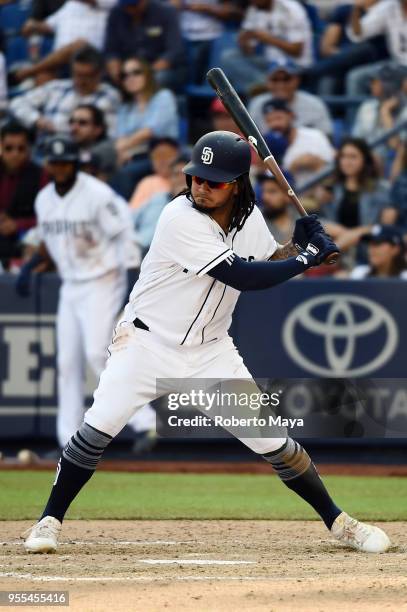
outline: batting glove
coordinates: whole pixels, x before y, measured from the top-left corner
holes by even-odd
[[[309,243],[312,237],[315,233],[324,233],[324,229],[318,219],[317,214],[312,214],[300,218],[296,220],[295,227],[292,240],[298,251],[306,250]]]
[[[308,244],[306,248],[306,252],[313,257],[313,263],[310,265],[315,265],[317,266],[323,263],[331,254],[340,252],[340,250],[334,242],[331,237],[324,232],[322,233],[318,232],[313,235],[311,240]]]

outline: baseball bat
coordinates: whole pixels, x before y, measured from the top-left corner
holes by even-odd
[[[306,216],[307,213],[293,189],[287,180],[270,150],[254,121],[247,110],[236,91],[231,84],[222,69],[216,67],[209,70],[207,74],[207,80],[243,134],[265,164],[275,177],[278,184],[287,194],[301,216]],[[339,257],[339,253],[333,253],[325,260],[331,264],[335,263]]]

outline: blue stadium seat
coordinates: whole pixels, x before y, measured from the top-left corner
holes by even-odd
[[[23,25],[30,15],[31,7],[31,2],[24,0],[19,0],[19,1],[4,5],[0,10],[0,22],[3,33],[6,37],[18,35]]]
[[[6,40],[6,51],[5,49],[6,62],[9,70],[14,64],[19,62],[23,62],[28,60],[28,48],[27,41],[24,37],[20,36],[15,36]]]
[[[346,134],[345,123],[344,119],[340,118],[333,118],[333,133],[332,138],[334,147],[338,149],[342,141]]]

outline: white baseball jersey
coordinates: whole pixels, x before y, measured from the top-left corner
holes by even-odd
[[[134,287],[122,320],[132,321],[137,317],[147,325],[152,333],[171,345],[196,346],[224,338],[230,326],[232,315],[240,292],[210,277],[207,272],[224,260],[230,260],[234,253],[248,261],[269,259],[275,251],[278,245],[268,229],[260,211],[256,206],[240,232],[234,230],[228,234],[208,215],[195,209],[186,196],[179,196],[164,208],[159,220],[150,249],[142,264],[139,278]]]
[[[354,33],[352,28],[348,25],[347,32],[352,41],[357,42],[382,34],[386,36],[388,49],[392,59],[404,66],[407,66],[407,22],[400,0],[384,0],[372,6],[361,19],[361,28],[362,32],[359,36]]]
[[[71,190],[62,197],[57,193],[54,183],[49,184],[39,192],[35,202],[35,208],[40,235],[57,267],[62,280],[77,281],[91,280],[102,276],[113,269],[123,266],[123,254],[122,237],[129,229],[130,218],[124,212],[120,201],[110,187],[95,177],[79,172],[75,183]]]
[[[268,33],[288,42],[297,43],[303,43],[303,49],[301,55],[295,58],[296,63],[302,66],[309,66],[312,62],[312,29],[306,12],[304,8],[299,2],[291,0],[274,0],[272,9],[259,9],[254,6],[250,6],[247,10],[241,26],[241,30],[260,30]],[[275,61],[280,61],[288,56],[285,52],[272,45],[265,45],[265,56],[270,62]]]

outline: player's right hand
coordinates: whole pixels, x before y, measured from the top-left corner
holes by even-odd
[[[319,265],[323,263],[331,254],[340,252],[339,248],[334,242],[330,236],[324,232],[318,232],[313,235],[311,239],[306,248],[306,251],[312,255],[315,263],[312,265]]]

